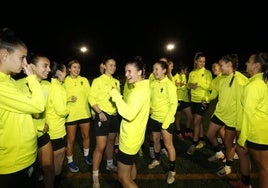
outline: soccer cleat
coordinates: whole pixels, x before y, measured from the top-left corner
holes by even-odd
[[[200,140],[196,146],[196,149],[200,149],[204,147],[206,145],[205,141]]]
[[[221,177],[223,177],[231,173],[231,168],[232,167],[228,166],[225,165],[224,167],[219,170],[216,174]]]
[[[93,188],[100,188],[99,178],[98,174],[97,176],[95,175],[92,176],[93,182]]]
[[[92,161],[89,155],[88,156],[84,156],[85,161],[88,165],[92,165]]]
[[[117,172],[117,167],[116,166],[112,164],[113,165],[106,166],[106,170],[114,172]]]
[[[72,163],[68,163],[69,170],[74,173],[78,172],[79,170],[79,169],[74,162],[70,162]]]
[[[180,141],[184,141],[184,137],[183,137],[182,133],[178,133],[180,134],[177,134],[177,136]]]
[[[239,157],[237,153],[235,152],[233,159],[237,159],[235,160],[239,159]]]
[[[98,183],[93,183],[93,186],[91,187],[96,188],[100,188],[100,184]]]
[[[236,153],[235,153],[233,158],[234,160],[238,160],[239,158],[238,154]],[[222,162],[226,163],[226,159],[225,157],[222,161]]]
[[[159,160],[155,160],[155,158],[148,166],[149,169],[152,169],[159,165],[160,165],[160,161]]]
[[[167,183],[170,184],[172,184],[175,180],[175,176],[176,172],[170,171],[169,171],[167,179]]]
[[[197,148],[193,145],[192,145],[188,148],[187,153],[187,154],[192,155],[193,155],[196,149]]]
[[[225,157],[222,151],[218,151],[220,152],[216,152],[215,154],[208,158],[208,161],[211,162],[215,162],[221,159],[225,159],[223,158]]]
[[[229,184],[234,188],[252,188],[252,186],[250,185],[246,185],[240,180],[238,181],[229,181]]]

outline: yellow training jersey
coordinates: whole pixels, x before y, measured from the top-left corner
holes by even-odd
[[[133,84],[133,87],[127,96],[125,100],[117,89],[112,89],[110,92],[112,99],[116,104],[119,113],[122,117],[122,120],[120,126],[119,143],[119,147],[122,152],[132,155],[136,154],[139,150],[144,141],[146,128],[149,115],[150,105],[150,93],[149,80],[143,80]]]
[[[209,102],[210,90],[211,90],[210,87],[212,79],[212,76],[211,71],[208,70],[203,67],[204,68],[198,69],[196,69],[190,72],[188,80],[188,83],[197,83],[197,88],[195,89],[191,89],[190,91],[191,97],[191,101],[196,103],[200,103],[204,100],[208,102]]]
[[[66,120],[66,122],[71,122],[76,121],[82,119],[86,119],[91,117],[91,112],[88,97],[89,97],[90,85],[87,78],[80,76],[75,77],[77,78],[72,78],[71,76],[67,76],[64,81],[63,85],[65,89],[67,94],[68,104],[67,106],[70,112]],[[70,101],[72,96],[78,97],[76,98],[78,99],[74,102]]]
[[[98,103],[98,107],[103,111],[111,115],[117,113],[117,109],[114,103],[110,101],[111,96],[109,94],[110,90],[113,88],[117,89],[120,93],[120,84],[119,80],[116,79],[111,76],[105,75],[107,74],[102,74],[102,75],[94,79],[92,83],[90,92],[89,96],[89,100],[92,107],[93,106]]]
[[[34,125],[36,126],[37,130],[38,137],[42,136],[45,133],[43,132],[45,125],[45,112],[41,112],[43,113],[38,113],[32,114]],[[25,79],[27,78],[22,78],[18,80],[17,79],[17,83],[21,90],[27,94],[29,94],[32,92],[29,89],[27,80]],[[50,82],[46,80],[42,80],[40,83],[43,91],[43,93],[45,100],[45,106],[46,106],[48,94],[50,89]]]
[[[238,125],[237,120],[239,120],[240,113],[242,109],[241,102],[240,100],[244,87],[248,82],[248,78],[239,72],[237,70],[236,72],[231,74],[227,76],[223,76],[223,78],[219,80],[218,100],[214,114],[222,121],[227,125],[238,129]]]
[[[28,167],[33,164],[36,159],[37,155],[37,133],[36,128],[33,123],[31,114],[36,113],[40,113],[44,111],[45,102],[42,90],[40,85],[35,75],[31,75],[26,77],[31,94],[26,94],[20,90],[15,81],[11,76],[0,72],[0,174],[8,174],[12,173],[17,172]]]
[[[46,108],[45,112],[46,122],[48,124],[49,128],[49,134],[51,139],[56,139],[64,137],[66,134],[65,124],[66,118],[69,113],[69,109],[67,107],[67,95],[65,90],[61,83],[56,79],[52,78],[51,81],[51,87],[50,92],[48,96],[48,99]]]
[[[162,123],[162,127],[163,129],[167,129],[171,123],[175,122],[175,115],[178,103],[176,87],[172,81],[166,76],[164,79],[160,80],[156,80],[150,84],[151,94],[151,118],[157,121]]]
[[[245,145],[246,140],[258,144],[268,145],[268,140],[267,136],[268,128],[268,85],[263,80],[263,72],[255,75],[249,79],[249,84],[245,88],[242,98],[243,111],[242,120],[241,132],[238,141],[239,144],[243,146]]]
[[[173,78],[176,86],[177,88],[177,97],[178,101],[190,102],[189,95],[189,90],[187,86],[187,78],[185,74],[178,74],[177,72]]]

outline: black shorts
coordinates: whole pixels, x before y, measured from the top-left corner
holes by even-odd
[[[44,133],[42,136],[38,137],[37,144],[38,142],[38,148],[40,148],[47,144],[48,142],[49,144],[50,138],[50,137],[48,133]]]
[[[212,116],[210,121],[220,126],[225,126],[225,123],[219,119],[216,115],[214,115]]]
[[[122,163],[128,165],[133,165],[135,161],[137,155],[136,154],[134,155],[130,155],[123,152],[119,149],[117,156],[117,161],[118,161]]]
[[[149,125],[149,130],[152,132],[161,132],[162,129],[163,131],[162,127],[162,123],[155,120],[151,118],[150,117],[148,121]],[[173,134],[174,127],[174,123],[170,124],[168,128],[166,130],[171,134]]]
[[[51,139],[51,143],[53,148],[53,151],[55,151],[59,149],[63,148],[67,146],[66,136],[58,139]]]
[[[89,123],[91,120],[91,118],[85,118],[87,119],[82,119],[70,122],[66,122],[65,125],[67,126],[78,125],[84,123]]]
[[[253,143],[253,142],[247,140],[246,142],[246,146],[251,149],[263,151],[268,150],[268,145],[262,144]]]
[[[207,110],[209,107],[209,103],[206,103],[206,107],[205,105],[204,107],[202,103],[198,103],[192,102],[191,104],[192,108],[192,112],[193,114],[197,114],[201,116],[205,116],[205,114]]]
[[[232,126],[225,125],[225,129],[232,131],[236,131],[236,128],[234,127],[230,127]]]
[[[118,115],[110,115],[106,113],[105,114],[107,118],[107,121],[101,122],[100,123],[99,115],[96,115],[94,119],[94,125],[95,135],[98,136],[106,136],[110,133],[118,133],[120,128],[120,116]]]
[[[26,168],[16,172],[8,174],[0,174],[0,178],[1,188],[14,188],[21,187],[34,188],[36,187],[37,173],[37,166],[35,161],[33,164]]]
[[[185,109],[186,108],[191,107],[191,103],[189,102],[182,101],[178,101],[178,104],[177,111],[181,111]]]

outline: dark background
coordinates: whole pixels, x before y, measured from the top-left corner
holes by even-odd
[[[124,65],[127,60],[132,57],[138,55],[142,56],[147,66],[147,70],[151,71],[152,64],[160,57],[165,56],[173,58],[176,64],[180,62],[187,63],[190,69],[192,68],[194,55],[197,51],[201,51],[205,53],[207,57],[207,68],[211,69],[211,64],[222,56],[228,53],[237,53],[240,58],[240,64],[239,69],[244,70],[244,65],[251,53],[259,51],[268,51],[268,46],[267,11],[264,4],[255,1],[247,4],[227,1],[207,4],[202,3],[190,2],[186,5],[180,2],[170,3],[159,1],[160,3],[151,4],[151,6],[147,6],[143,3],[139,3],[128,2],[128,5],[120,3],[120,5],[103,3],[102,6],[93,6],[91,1],[86,2],[72,1],[72,3],[59,5],[43,3],[27,5],[16,5],[19,11],[15,11],[12,9],[6,12],[2,12],[1,27],[8,27],[14,30],[19,37],[26,43],[30,52],[42,53],[48,56],[52,60],[63,62],[70,58],[75,57],[79,59],[82,63],[82,70],[81,75],[89,77],[94,77],[98,75],[98,65],[106,55],[113,55],[117,61],[117,67],[116,75],[120,76],[124,76]],[[170,42],[175,43],[176,47],[171,53],[166,50],[166,45]],[[82,45],[86,45],[89,49],[88,54],[81,54],[79,50]]]

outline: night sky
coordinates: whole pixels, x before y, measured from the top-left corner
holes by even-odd
[[[258,51],[268,51],[268,46],[267,11],[263,10],[265,6],[254,2],[248,6],[228,4],[211,7],[204,6],[204,8],[198,5],[185,7],[180,5],[174,9],[171,3],[168,8],[159,9],[149,8],[141,11],[138,6],[122,9],[94,9],[94,7],[90,7],[85,10],[81,10],[76,7],[72,9],[64,9],[56,11],[48,9],[42,10],[35,8],[25,14],[18,15],[13,18],[3,18],[0,23],[0,27],[9,27],[25,42],[30,52],[41,53],[47,55],[51,60],[62,62],[74,56],[78,58],[82,63],[82,70],[81,75],[89,77],[94,77],[98,75],[98,65],[106,55],[110,55],[114,56],[117,62],[117,70],[116,75],[124,75],[124,65],[127,60],[132,57],[138,55],[142,56],[147,66],[147,70],[151,70],[154,61],[163,56],[168,56],[174,59],[175,63],[183,62],[188,64],[191,69],[195,52],[200,51],[204,52],[207,57],[207,63],[206,67],[210,69],[213,62],[218,60],[220,57],[229,53],[237,53],[240,58],[240,69],[245,69],[244,64],[251,53]],[[89,53],[82,55],[78,50],[83,44],[89,48]],[[166,44],[172,41],[176,46],[172,52],[166,51]]]

